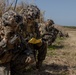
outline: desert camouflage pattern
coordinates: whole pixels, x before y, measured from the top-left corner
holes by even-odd
[[[32,66],[34,62],[35,64],[36,69],[41,70],[41,69],[43,62],[45,59],[47,51],[47,45],[52,45],[52,44],[55,40],[57,37],[59,32],[60,37],[64,36],[61,34],[63,33],[59,31],[59,30],[54,27],[54,23],[55,24],[53,20],[49,19],[46,21],[42,23],[38,23],[38,21],[36,20],[40,19],[40,9],[35,5],[30,5],[28,3],[25,9],[24,7],[20,13],[13,10],[9,10],[3,14],[1,18],[0,19],[0,68],[1,72],[0,70],[0,75],[23,75],[26,70],[28,66]],[[69,34],[65,35],[68,36],[68,35]]]
[[[5,73],[2,75],[8,75],[9,72],[9,75],[20,75],[20,74],[22,75],[25,70],[26,67],[30,65],[35,61],[36,63],[36,68],[39,69],[41,68],[43,60],[45,59],[47,51],[47,45],[45,41],[43,40],[42,39],[39,31],[38,24],[39,23],[35,22],[35,18],[36,20],[39,16],[39,11],[40,11],[37,6],[31,5],[30,4],[27,8],[27,10],[26,14],[23,18],[23,14],[19,14],[16,12],[12,10],[10,10],[6,12],[2,15],[2,20],[0,26],[0,32],[1,30],[0,35],[0,62],[1,66],[0,66],[2,69],[2,73]],[[33,38],[34,38],[38,41],[34,44],[34,43],[27,42],[29,41]],[[7,62],[9,65],[8,71],[7,68]],[[24,18],[25,17],[26,17],[26,20],[24,20]],[[6,71],[6,73],[3,72]]]
[[[21,30],[19,26],[20,25],[22,25],[22,17],[15,12],[13,10],[13,12],[9,10],[9,11],[3,14],[2,16],[2,20],[1,29],[0,28],[1,32],[1,36],[0,34],[1,38],[0,39],[1,39],[0,44],[0,64],[3,66],[5,66],[1,64],[5,64],[8,65],[5,63],[9,63],[10,65],[10,69],[9,70],[13,69],[12,68],[11,66],[13,66],[13,64],[11,62],[15,61],[16,63],[16,59],[22,54],[22,55],[25,54],[23,58],[23,60],[26,60],[27,59],[27,55],[28,53],[30,54],[28,56],[32,53],[30,53],[29,52],[29,49],[26,53],[24,50],[26,49],[24,44],[22,49],[21,47],[23,46],[21,46],[22,42],[21,40],[22,40],[18,35],[19,32],[22,32],[19,30]],[[32,57],[30,57],[32,60],[33,54]],[[11,75],[12,75],[12,71],[11,70]],[[5,68],[7,68],[6,65]],[[4,70],[6,69],[1,69]],[[24,63],[24,61],[22,62]]]
[[[23,11],[20,12],[23,16],[26,21],[28,17],[29,18],[35,20],[39,18],[40,16],[40,9],[35,5],[30,5],[32,4],[28,5],[21,10]]]
[[[50,45],[52,45],[52,44],[55,40],[56,39],[59,32],[59,30],[54,27],[54,21],[49,19],[45,22],[44,23],[40,23],[39,26],[39,30],[43,40],[44,40],[48,43],[48,47]]]

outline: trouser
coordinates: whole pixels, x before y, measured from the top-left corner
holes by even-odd
[[[24,75],[22,74],[26,71],[26,67],[30,65],[31,64],[25,63],[26,57],[26,55],[24,54],[22,54],[18,56],[19,57],[14,60],[16,61],[12,61],[11,64],[11,75]],[[47,51],[47,46],[46,42],[43,41],[41,46],[33,45],[29,45],[33,51],[34,52],[35,51],[39,52],[35,55],[33,56],[37,56],[36,59],[36,68],[39,69],[41,68],[43,60],[45,59]]]
[[[32,58],[35,58],[31,55],[33,54],[29,55],[30,56],[32,60],[33,61],[29,63],[25,62],[27,58],[28,57],[25,53],[21,53],[23,54],[19,54],[13,61],[12,59],[10,66],[11,64],[11,75],[24,75],[25,70],[26,72],[27,67],[32,65],[32,62],[35,60]]]
[[[0,66],[0,75],[11,75],[10,68],[10,64],[8,62],[7,64],[1,65]]]
[[[35,60],[36,60],[36,68],[39,69],[41,68],[43,60],[45,59],[47,51],[47,43],[44,41],[42,41],[42,45],[39,46],[39,44],[34,44],[36,45],[30,44],[30,46],[33,51]]]
[[[41,68],[43,60],[45,60],[46,55],[47,51],[47,43],[44,41],[43,41],[41,46],[39,48],[38,46],[34,47],[38,50],[38,52],[36,64],[36,68],[39,69]]]

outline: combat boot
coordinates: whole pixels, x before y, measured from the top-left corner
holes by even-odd
[[[44,61],[39,61],[37,62],[36,63],[36,70],[37,68],[40,72],[42,68],[42,62]]]

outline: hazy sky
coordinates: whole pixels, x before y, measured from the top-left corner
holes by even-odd
[[[71,25],[76,26],[76,0],[24,0],[22,1],[26,1],[30,3],[34,1],[34,2],[41,10],[45,11],[45,18],[48,19],[53,19],[56,24],[63,25]],[[22,0],[18,0],[20,1]]]

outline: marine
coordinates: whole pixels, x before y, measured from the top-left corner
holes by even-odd
[[[49,19],[45,22],[46,27],[47,28],[45,28],[49,35],[48,40],[48,45],[52,45],[52,44],[55,40],[56,39],[59,32],[59,30],[54,27],[54,23],[55,24],[53,20]]]
[[[52,45],[52,44],[55,40],[57,37],[58,32],[59,34],[59,30],[54,27],[54,21],[50,19],[49,19],[43,23],[40,23],[39,28],[40,33],[42,37],[42,39],[43,39],[47,42],[48,46],[51,45]]]
[[[38,7],[34,5],[28,5],[27,9],[26,9],[24,13],[24,10],[22,15],[27,14],[23,17],[27,17],[26,18],[24,21],[24,23],[26,30],[24,33],[25,33],[26,38],[28,38],[28,42],[30,46],[33,50],[34,55],[36,62],[36,68],[39,69],[41,68],[43,60],[45,59],[47,51],[47,43],[43,40],[42,40],[41,36],[38,25],[38,22],[36,22],[36,19],[39,19],[40,15],[40,11]],[[35,50],[36,51],[38,52],[37,57],[36,56]]]
[[[36,21],[37,17],[38,19],[40,15],[40,11],[38,7],[33,5],[28,5],[26,12],[25,11],[26,15],[23,17],[22,15],[24,14],[19,14],[16,12],[12,10],[10,10],[6,12],[2,15],[1,31],[0,36],[0,52],[2,60],[1,58],[0,60],[2,61],[1,64],[2,64],[8,63],[9,65],[9,69],[8,71],[12,72],[9,74],[14,75],[16,75],[21,74],[22,75],[25,70],[26,66],[29,65],[35,61],[31,61],[35,59],[36,65],[36,69],[40,70],[42,66],[43,60],[45,59],[47,51],[47,44],[41,37],[40,32],[38,27],[38,23]],[[6,59],[6,55],[8,59],[9,56],[10,58],[8,60],[3,60],[2,62],[3,56]],[[3,66],[5,65],[1,65]],[[7,68],[6,66],[5,68]],[[6,65],[7,67],[7,64]]]
[[[7,70],[9,72],[10,70],[10,75],[14,75],[14,71],[13,70],[14,68],[12,68],[16,66],[14,66],[14,62],[16,65],[17,66],[19,64],[22,64],[25,66],[29,65],[29,64],[31,61],[30,59],[30,62],[25,60],[29,57],[31,59],[33,58],[33,55],[31,50],[29,48],[27,52],[26,48],[26,44],[25,44],[21,41],[25,39],[22,39],[22,36],[20,36],[21,34],[21,25],[23,25],[23,21],[22,23],[23,20],[21,16],[16,12],[12,10],[10,10],[6,12],[2,15],[2,18],[1,29],[0,28],[1,32],[0,38],[1,36],[0,45],[0,66],[1,64],[0,68],[4,68],[2,69],[3,71],[2,70],[3,74],[5,69],[6,71],[6,73],[2,75],[8,74],[7,73]],[[21,63],[21,59],[20,58],[22,58],[22,63]],[[6,65],[9,65],[9,68],[7,69],[8,66]],[[17,71],[15,68],[16,71],[16,73]],[[17,65],[16,63],[18,63]],[[19,59],[19,62],[18,60]],[[27,65],[26,64],[27,62]],[[16,74],[17,75],[17,73]]]

